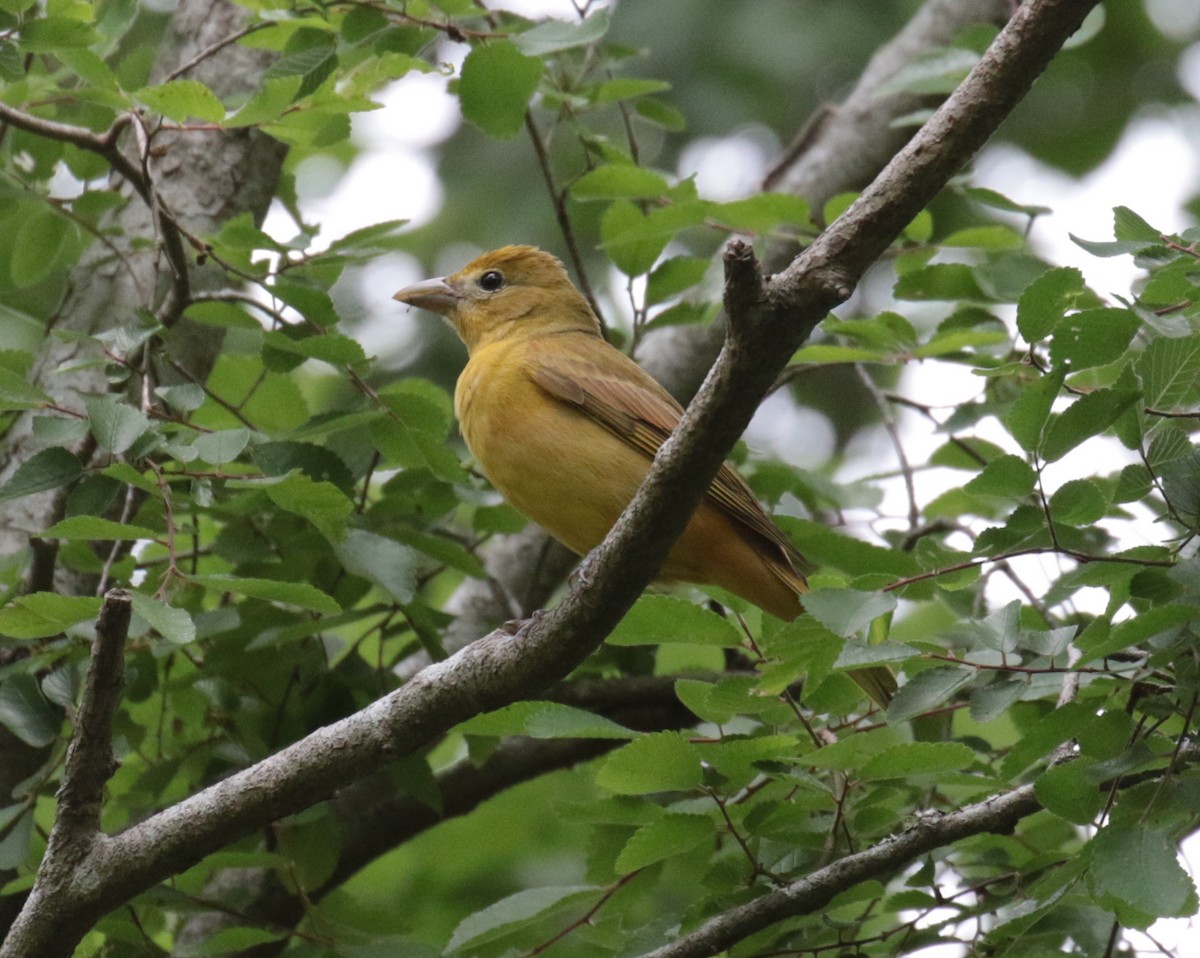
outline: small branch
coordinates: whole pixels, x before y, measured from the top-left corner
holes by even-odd
[[[1004,834],[1011,830],[1020,819],[1033,813],[1040,807],[1032,785],[1027,785],[945,815],[928,813],[913,827],[864,851],[848,855],[779,890],[767,893],[746,904],[730,909],[668,945],[648,953],[642,958],[705,958],[720,953],[757,931],[792,916],[811,913],[823,907],[839,893],[865,880],[892,873],[915,858],[963,838],[987,832]]]

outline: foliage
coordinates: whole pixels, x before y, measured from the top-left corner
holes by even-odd
[[[1200,576],[1194,545],[1200,514],[1200,229],[1169,235],[1122,205],[1114,210],[1114,237],[1078,240],[1094,256],[1133,258],[1145,276],[1128,296],[1100,295],[1078,271],[1043,260],[1029,235],[1042,210],[959,181],[894,243],[875,280],[892,284],[884,309],[840,311],[792,360],[798,377],[854,373],[878,407],[856,431],[890,435],[896,464],[846,484],[835,461],[809,472],[742,453],[747,477],[817,568],[807,617],[783,625],[723,595],[720,614],[682,595],[647,595],[568,686],[624,690],[631,678],[661,677],[690,716],[685,725],[564,695],[479,716],[375,785],[438,812],[456,804],[446,782],[517,740],[588,741],[596,759],[519,786],[332,885],[346,822],[326,803],[190,867],[92,930],[79,952],[172,953],[224,868],[263,868],[301,905],[299,931],[242,912],[196,949],[212,955],[274,942],[296,955],[526,954],[552,943],[574,955],[638,954],[911,825],[1033,781],[1041,808],[1008,834],[978,833],[746,937],[729,954],[906,953],[946,940],[992,954],[1102,953],[1111,931],[1197,913],[1197,894],[1175,851],[1198,822],[1194,757]],[[707,324],[720,310],[713,263],[726,236],[801,244],[850,200],[813,212],[799,196],[766,192],[724,202],[702,196],[693,179],[646,160],[647,142],[681,140],[690,120],[664,78],[641,76],[635,52],[612,40],[624,8],[557,22],[481,11],[469,0],[296,6],[250,2],[244,43],[279,53],[253,94],[235,103],[186,75],[151,83],[147,55],[163,24],[136,3],[0,2],[2,102],[45,124],[5,127],[0,240],[0,405],[10,437],[30,435],[40,451],[9,462],[0,509],[52,494],[35,537],[78,586],[73,595],[36,573],[38,543],[3,561],[0,631],[20,653],[0,665],[0,725],[46,759],[0,806],[0,862],[9,896],[28,890],[45,846],[100,594],[115,584],[133,589],[135,614],[103,827],[116,832],[390,692],[414,654],[441,657],[448,599],[463,582],[482,577],[488,542],[522,525],[461,457],[442,371],[396,375],[372,361],[339,317],[345,278],[380,256],[437,245],[445,225],[415,232],[385,221],[322,245],[295,205],[293,172],[305,157],[348,154],[349,121],[384,84],[415,72],[443,72],[472,128],[500,142],[528,133],[550,194],[538,216],[565,224],[564,244],[599,247],[629,293],[631,321],[618,335],[635,351],[656,328]],[[113,263],[157,238],[114,233],[115,211],[143,200],[105,180],[111,159],[85,136],[136,126],[150,151],[165,130],[215,138],[252,127],[290,147],[280,198],[302,222],[292,240],[275,240],[245,213],[188,242],[225,283],[180,305],[181,317],[151,301],[71,336],[70,367],[46,371],[41,360],[86,249],[108,248]],[[173,326],[186,320],[222,347],[202,382],[162,372]],[[846,671],[884,661],[905,677],[887,716],[870,711]],[[950,410],[905,395],[915,375],[928,382],[966,371],[977,387]],[[919,460],[898,409],[911,408],[941,439]],[[956,77],[976,53],[968,42],[937,62]],[[59,391],[55,375],[93,375],[87,395]],[[467,45],[461,69],[443,68],[438,43]],[[900,81],[924,94],[943,73],[925,68]],[[64,170],[81,192],[61,196]]]

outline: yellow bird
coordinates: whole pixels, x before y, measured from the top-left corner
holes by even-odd
[[[652,458],[679,421],[683,408],[646,371],[603,339],[599,321],[556,257],[531,246],[509,246],[482,255],[454,274],[420,282],[396,292],[396,300],[446,316],[468,348],[469,358],[455,389],[455,409],[465,441],[489,480],[513,506],[574,552],[583,556],[603,539],[645,478]],[[792,620],[804,611],[799,596],[808,590],[802,570],[809,565],[771,521],[741,476],[726,462],[664,562],[661,579],[720,586],[781,619]],[[874,667],[849,673],[877,704],[885,707],[896,687],[888,668]]]

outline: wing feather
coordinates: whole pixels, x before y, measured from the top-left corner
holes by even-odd
[[[578,408],[597,423],[651,459],[679,422],[683,409],[669,393],[630,359],[627,368],[612,369],[612,356],[606,354],[604,365],[588,359],[574,351],[569,355],[533,347],[530,352],[529,374],[535,383],[553,397]],[[724,463],[707,492],[708,498],[736,522],[780,550],[786,563],[791,563],[793,576],[780,572],[799,592],[805,589],[803,577],[795,572],[812,568],[771,521],[744,480],[729,464]],[[596,346],[609,350],[601,339]]]

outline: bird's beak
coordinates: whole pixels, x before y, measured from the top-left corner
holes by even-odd
[[[444,277],[440,277],[422,281],[408,286],[395,293],[393,298],[398,301],[446,316],[450,315],[458,306],[462,298],[460,292],[448,283]]]

